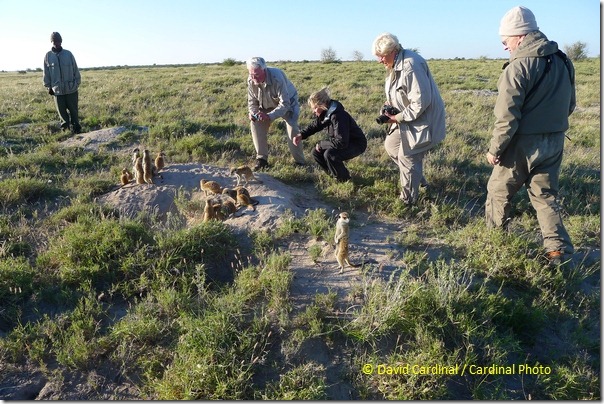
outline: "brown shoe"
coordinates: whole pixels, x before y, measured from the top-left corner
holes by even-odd
[[[547,253],[546,252],[545,256],[549,264],[550,265],[554,266],[561,265],[563,260],[563,253],[560,251],[551,251]]]

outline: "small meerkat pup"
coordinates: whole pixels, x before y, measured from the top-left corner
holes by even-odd
[[[349,217],[347,212],[341,212],[336,223],[336,230],[334,238],[335,244],[335,256],[338,263],[339,273],[343,273],[345,264],[356,268],[358,265],[350,263],[348,255],[349,251]]]
[[[234,202],[230,200],[223,200],[221,206],[221,212],[224,216],[225,219],[230,217],[230,216],[235,214],[237,212],[237,208]]]
[[[148,184],[153,184],[153,176],[154,172],[153,167],[151,156],[149,150],[145,149],[143,152],[142,162],[143,166],[144,181]]]
[[[221,205],[215,203],[213,199],[207,199],[206,202],[204,209],[203,217],[202,222],[206,222],[210,220],[216,220],[217,218],[216,211],[216,207]]]
[[[262,181],[256,178],[251,168],[247,166],[243,165],[238,167],[233,167],[229,170],[231,175],[235,174],[237,178],[237,186],[240,185],[242,178],[247,186],[250,180],[254,180],[262,184]]]
[[[155,159],[155,165],[157,172],[158,172],[164,168],[165,166],[165,154],[163,151],[159,151]]]
[[[128,184],[132,179],[132,174],[126,169],[128,168],[123,168],[122,173],[120,178],[122,186],[124,186]]]
[[[136,157],[133,170],[134,170],[135,179],[137,184],[144,184],[145,182],[144,175],[143,162],[142,157],[138,156],[139,157]]]
[[[245,188],[242,187],[237,190],[237,199],[236,199],[238,207],[247,206],[249,210],[250,206],[254,211],[256,210],[254,205],[257,205],[259,202],[251,198],[245,189]]]
[[[222,189],[218,183],[214,181],[210,181],[203,179],[200,182],[200,187],[203,192],[204,190],[204,192],[207,197],[208,193],[213,194],[220,194],[222,193]]]
[[[227,195],[231,198],[236,201],[237,195],[237,191],[234,189],[229,188],[225,188],[221,191],[223,195]]]

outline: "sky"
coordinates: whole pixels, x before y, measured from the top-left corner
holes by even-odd
[[[73,53],[80,68],[120,66],[215,63],[230,59],[244,61],[253,56],[263,56],[268,62],[279,61],[321,60],[321,50],[332,48],[340,60],[353,60],[353,52],[360,52],[366,60],[375,60],[371,49],[374,38],[386,31],[397,36],[404,47],[417,49],[425,59],[474,58],[507,58],[510,54],[503,49],[497,32],[501,18],[513,6],[522,5],[534,12],[539,29],[562,48],[580,41],[586,43],[588,56],[600,56],[600,27],[601,3],[595,0],[336,0],[95,0],[0,0],[0,37],[3,41],[0,57],[0,72],[41,68],[45,53],[51,48],[50,33],[57,30],[62,36],[64,48]]]

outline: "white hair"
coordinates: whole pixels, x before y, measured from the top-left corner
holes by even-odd
[[[264,70],[267,68],[264,58],[260,57],[251,57],[246,63],[248,70],[253,69],[260,68]]]

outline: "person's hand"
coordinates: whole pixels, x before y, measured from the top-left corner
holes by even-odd
[[[257,116],[259,121],[270,121],[270,119],[269,115],[264,112],[260,111],[255,115]]]
[[[315,150],[320,153],[321,152],[321,148],[319,143],[317,143],[315,147]]]
[[[55,94],[52,88],[48,88],[48,93],[52,96],[56,95]]]
[[[486,157],[489,163],[490,164],[494,166],[494,165],[498,165],[500,163],[500,159],[489,152],[487,152]]]
[[[298,146],[300,143],[302,139],[300,133],[292,138],[292,141],[295,146]]]

